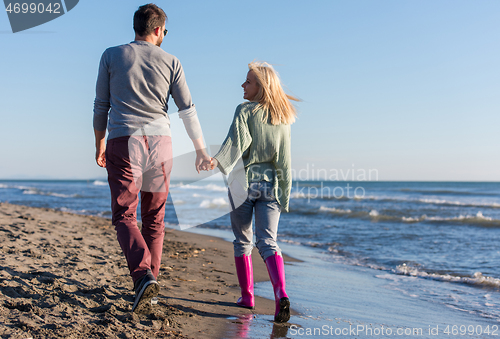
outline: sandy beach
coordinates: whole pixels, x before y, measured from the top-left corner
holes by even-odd
[[[161,286],[158,305],[152,306],[149,313],[137,315],[131,312],[133,300],[132,282],[110,220],[105,218],[86,216],[52,210],[0,203],[0,337],[13,339],[42,338],[204,338],[242,337],[243,333],[227,334],[229,329],[244,330],[244,319],[274,314],[274,301],[257,297],[255,310],[249,310],[238,307],[235,303],[240,294],[234,267],[232,244],[218,238],[166,229],[162,266],[158,280]],[[258,253],[254,253],[255,282],[268,280],[267,271]],[[287,332],[287,325],[274,325],[273,331]],[[286,256],[286,261],[294,260]]]
[[[381,337],[382,333],[395,338],[422,338],[453,337],[454,330],[467,329],[467,338],[490,338],[498,333],[498,319],[480,310],[496,307],[492,302],[496,289],[395,274],[385,270],[333,262],[329,253],[309,247],[280,242],[282,251],[302,260],[298,261],[285,255],[288,294],[292,303],[292,316],[288,324],[273,324],[274,305],[272,289],[265,266],[257,252],[253,252],[256,302],[255,310],[240,308],[235,303],[240,293],[235,272],[230,231],[196,227],[184,232],[167,228],[159,280],[161,287],[159,302],[144,314],[133,314],[131,310],[134,296],[130,277],[110,219],[69,213],[51,209],[0,203],[0,337],[17,339],[40,338],[302,338],[332,337],[361,338]],[[478,296],[482,299],[468,309],[459,305],[453,298]]]

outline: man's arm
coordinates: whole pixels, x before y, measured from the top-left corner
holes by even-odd
[[[177,59],[174,68],[174,78],[171,89],[171,94],[177,107],[179,108],[179,116],[183,121],[187,133],[192,141],[196,151],[197,157],[196,155],[195,166],[197,171],[203,170],[207,170],[210,168],[211,158],[206,152],[206,148],[203,142],[202,130],[197,116],[197,112],[192,100],[190,92],[187,85],[181,64]]]
[[[95,138],[96,154],[95,158],[97,163],[100,167],[106,167],[105,152],[106,145],[105,143],[105,139],[108,116],[110,105],[109,75],[105,58],[105,53],[103,53],[100,62],[96,87],[96,97],[94,103],[94,112],[93,123]]]
[[[95,129],[94,130],[95,137],[96,155],[96,160],[97,164],[101,167],[106,167],[105,151],[106,147],[105,140],[106,131],[99,131]]]

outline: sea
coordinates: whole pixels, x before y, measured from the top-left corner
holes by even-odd
[[[409,302],[417,301],[421,311],[413,315],[431,322],[435,319],[427,315],[426,309],[448,314],[446,319],[465,317],[476,327],[467,337],[493,337],[477,331],[477,326],[497,326],[497,336],[500,316],[500,182],[389,182],[367,181],[294,181],[290,201],[290,212],[281,214],[278,238],[285,252],[298,259],[310,258],[308,270],[324,277],[330,273],[335,280],[335,269],[371,277],[372,283]],[[111,218],[109,188],[105,180],[54,181],[33,180],[29,181],[0,181],[0,202],[48,208],[81,214]],[[231,241],[231,229],[228,210],[227,190],[222,180],[191,182],[172,180],[165,218],[167,226],[205,234],[220,235]],[[339,324],[355,322],[389,324],[405,326],[389,315],[379,319],[373,313],[378,306],[367,306],[369,311],[359,313],[347,310],[348,301],[339,301],[340,306],[344,305],[345,314],[333,300],[321,305],[321,301],[312,295],[297,299],[299,311],[315,314],[296,318],[297,326],[304,328],[323,322]],[[292,269],[288,282],[289,290],[306,283],[306,288],[296,288],[297,294],[307,293],[307,277]],[[334,280],[322,282],[324,300],[335,288]],[[289,327],[283,337],[301,337]],[[264,287],[255,289],[269,297],[273,296]],[[461,328],[457,327],[456,335],[460,336]],[[429,338],[433,324],[429,323]],[[295,285],[292,277],[299,279]],[[257,328],[266,328],[262,323]]]

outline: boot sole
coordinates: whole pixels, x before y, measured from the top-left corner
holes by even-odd
[[[284,297],[285,298],[281,298],[279,302],[280,306],[280,310],[278,314],[275,317],[274,321],[278,323],[282,323],[287,322],[290,318],[290,302],[288,298]]]
[[[252,309],[256,308],[253,306],[249,306],[244,304],[240,302],[241,298],[239,298],[237,302],[237,305],[243,308]]]

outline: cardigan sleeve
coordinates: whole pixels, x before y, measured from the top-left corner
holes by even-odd
[[[250,146],[252,142],[252,137],[249,130],[246,111],[243,107],[243,105],[239,105],[236,109],[235,115],[227,136],[218,153],[214,157],[218,162],[218,167],[223,174],[227,175],[233,168],[242,155]]]

